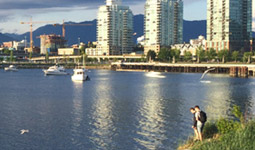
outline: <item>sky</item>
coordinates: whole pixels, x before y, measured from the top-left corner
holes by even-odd
[[[32,16],[33,21],[46,21],[58,23],[62,23],[63,20],[68,21],[77,22],[88,21],[96,19],[97,15],[98,7],[105,4],[105,0],[0,0],[0,33],[16,33],[21,34],[29,31],[29,26],[20,24],[21,21],[28,22]],[[184,20],[206,20],[206,0],[184,0]],[[145,0],[122,0],[123,5],[128,5],[131,9],[135,15],[144,13],[144,8]],[[46,24],[35,24],[33,29],[35,29]],[[255,16],[255,0],[253,0],[253,12],[253,16]],[[255,32],[255,18],[253,18],[253,29]]]

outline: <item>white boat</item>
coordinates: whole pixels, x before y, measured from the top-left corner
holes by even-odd
[[[13,65],[8,66],[10,67],[5,67],[4,70],[7,71],[18,71],[18,69]]]
[[[74,72],[74,74],[72,76],[72,80],[75,81],[84,81],[89,79],[88,75],[86,74],[87,70],[85,68],[85,55],[83,55],[83,65],[84,66],[80,67],[79,66],[73,70]]]
[[[55,65],[50,67],[46,70],[44,70],[42,71],[46,74],[44,75],[65,75],[69,74],[66,72],[64,67],[63,66]]]
[[[88,75],[86,73],[86,69],[82,68],[79,69],[79,68],[73,70],[74,72],[74,74],[72,76],[72,80],[75,81],[84,81],[88,79]]]
[[[167,77],[163,75],[162,76],[160,72],[149,72],[145,74],[145,76],[153,78],[165,78]]]

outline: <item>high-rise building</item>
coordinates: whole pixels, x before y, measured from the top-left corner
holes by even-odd
[[[147,0],[145,6],[145,16],[144,20],[145,24],[144,30],[145,38],[145,47],[144,45],[145,53],[146,55],[149,50],[152,50],[156,52],[160,52],[160,47],[169,47],[170,45],[182,43],[183,41],[183,4],[182,0]]]
[[[249,50],[250,46],[250,41],[252,37],[252,0],[207,0],[207,48],[213,48],[217,51],[227,49],[231,51],[236,50]]]
[[[117,55],[126,54],[132,52],[133,44],[133,15],[131,11],[128,6],[122,6],[121,4],[121,0],[107,0],[106,5],[102,6],[99,8],[97,24],[97,48],[98,54],[109,55]]]

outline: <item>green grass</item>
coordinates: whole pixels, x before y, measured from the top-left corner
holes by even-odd
[[[224,134],[220,135],[218,138],[214,139],[206,140],[203,142],[197,142],[193,145],[191,149],[194,150],[254,150],[255,148],[255,123],[254,121],[250,121],[249,123],[244,126],[246,127],[241,128],[238,130],[234,131]]]
[[[255,120],[245,118],[243,113],[240,111],[240,107],[235,105],[232,111],[233,115],[237,118],[231,120],[229,119],[221,118],[215,122],[207,122],[204,129],[203,134],[204,139],[203,142],[197,141],[193,141],[193,137],[189,137],[189,138],[184,144],[180,145],[178,149],[181,150],[187,149],[192,150],[255,150]]]

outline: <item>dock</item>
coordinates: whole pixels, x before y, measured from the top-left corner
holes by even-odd
[[[153,71],[158,72],[162,72],[183,73],[202,73],[206,71],[207,69],[212,68],[216,68],[210,72],[212,73],[221,74],[228,74],[232,77],[240,77],[244,78],[251,77],[255,77],[255,65],[253,64],[194,64],[182,64],[162,63],[157,62],[145,63],[139,63],[119,62],[115,62],[111,64],[111,69],[117,71],[143,71],[148,72]]]

